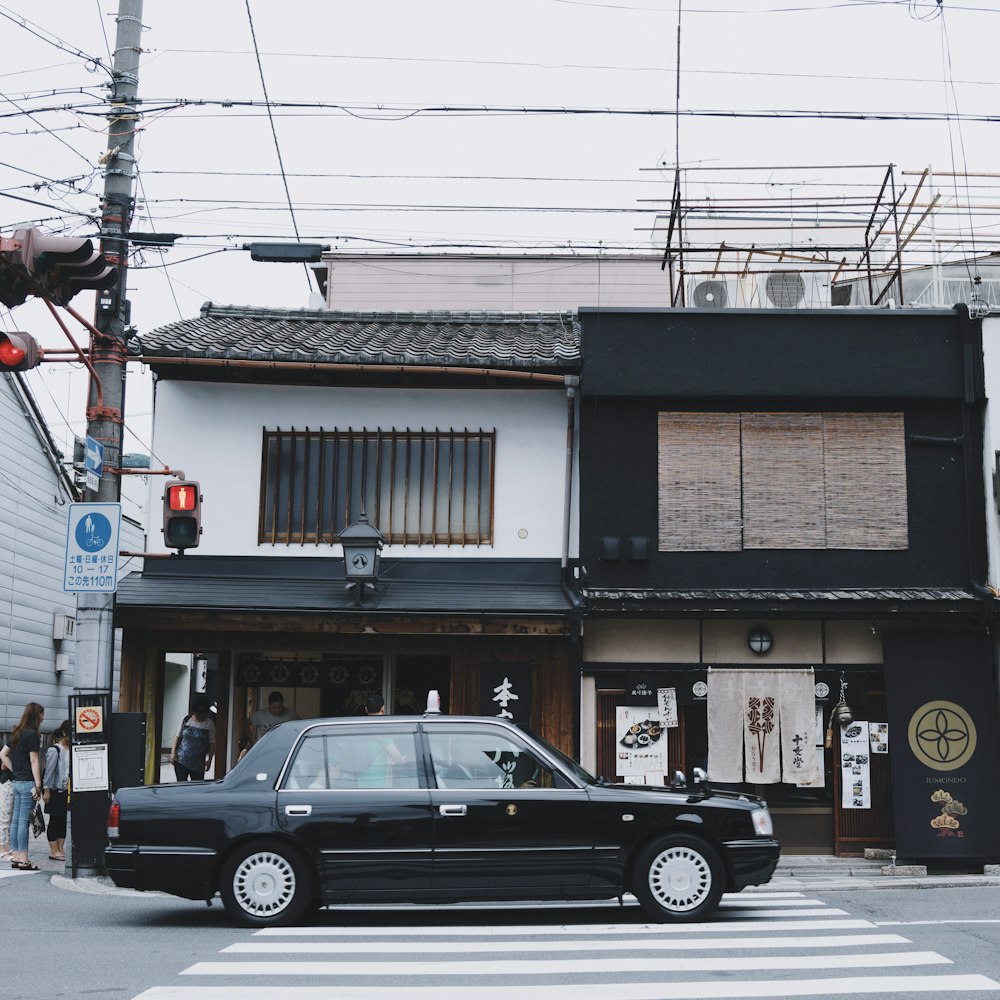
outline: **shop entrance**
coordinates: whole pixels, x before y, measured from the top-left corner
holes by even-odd
[[[448,655],[398,655],[395,660],[395,668],[392,688],[388,702],[392,714],[403,715],[423,714],[427,706],[427,695],[430,690],[438,690],[440,697],[442,714],[449,714],[450,708],[451,659]]]

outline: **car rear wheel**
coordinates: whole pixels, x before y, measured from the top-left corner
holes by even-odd
[[[698,837],[684,834],[675,834],[658,839],[645,848],[639,856],[635,865],[633,890],[644,910],[651,919],[662,922],[696,921],[705,917],[715,910],[723,892],[724,868],[716,849]]]
[[[274,841],[257,841],[242,846],[229,857],[222,870],[220,890],[225,908],[233,919],[246,926],[271,926],[292,923],[302,916],[313,898],[312,881],[307,864],[298,852],[284,844]]]

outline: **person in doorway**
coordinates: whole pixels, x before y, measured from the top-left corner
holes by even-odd
[[[199,781],[204,780],[205,773],[211,765],[215,750],[215,724],[210,712],[211,706],[209,699],[204,695],[197,695],[192,701],[190,714],[183,719],[179,730],[174,739],[171,750],[170,761],[174,766],[177,781],[194,780]]]
[[[244,729],[244,738],[240,747],[245,750],[258,741],[266,732],[286,721],[298,720],[300,717],[296,711],[285,706],[282,693],[274,690],[268,697],[268,708],[255,711],[247,720]]]
[[[38,871],[39,867],[28,860],[28,844],[30,815],[34,806],[42,797],[42,775],[39,757],[40,743],[40,730],[44,717],[44,708],[37,703],[29,702],[24,709],[21,719],[12,732],[10,740],[0,751],[0,762],[12,771],[13,799],[13,812],[11,824],[11,867],[16,870],[27,871]]]
[[[70,763],[71,721],[66,719],[52,735],[46,754],[43,778],[43,794],[45,810],[49,817],[48,826],[49,856],[51,860],[65,861],[64,847],[67,830],[68,791]]]

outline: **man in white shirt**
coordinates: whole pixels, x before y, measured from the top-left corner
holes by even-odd
[[[268,707],[254,712],[246,722],[244,729],[244,739],[242,746],[246,748],[254,744],[269,730],[286,721],[298,720],[300,716],[294,709],[285,707],[283,695],[278,691],[273,691],[268,698]]]

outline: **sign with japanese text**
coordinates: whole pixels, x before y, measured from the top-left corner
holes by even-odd
[[[113,593],[117,590],[121,503],[74,503],[69,506],[64,574],[64,591],[77,593],[86,592]]]
[[[73,745],[72,750],[72,766],[71,785],[73,794],[91,791],[106,791],[110,788],[109,777],[109,764],[108,743],[103,744]]]
[[[486,664],[480,666],[480,715],[504,718],[523,725],[530,725],[532,701],[532,668],[525,664]]]
[[[666,734],[657,712],[644,706],[618,706],[616,710],[616,776],[633,779],[628,783],[662,785],[667,766]]]
[[[868,721],[853,721],[841,732],[840,741],[842,788],[842,808],[847,809],[871,809],[870,752]]]
[[[676,688],[657,688],[658,713],[665,728],[673,728],[679,725]]]

